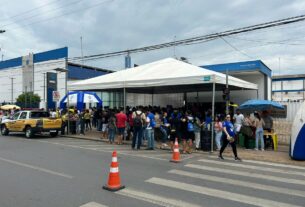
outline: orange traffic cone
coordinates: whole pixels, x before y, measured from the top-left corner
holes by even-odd
[[[169,161],[177,163],[181,161],[180,159],[180,155],[178,142],[177,138],[176,138],[174,146],[173,155],[171,160]]]
[[[119,165],[117,159],[117,153],[115,150],[112,154],[112,160],[110,168],[110,172],[108,182],[108,184],[104,185],[103,188],[104,189],[111,191],[117,191],[122,189],[126,187],[124,185],[123,187],[120,183],[119,169]]]

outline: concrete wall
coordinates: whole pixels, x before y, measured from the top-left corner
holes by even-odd
[[[257,92],[255,91],[251,91],[249,94],[249,91],[244,91],[241,93],[237,92],[237,99],[241,98],[239,99],[245,100],[257,98],[260,99],[266,99],[268,96],[268,92],[266,91],[269,91],[269,96],[271,96],[271,84],[269,89],[266,87],[268,87],[268,83],[265,83],[265,79],[266,75],[262,74],[234,74],[234,77],[236,77],[249,82],[254,83],[258,85],[258,98],[257,96]],[[269,81],[271,82],[271,80]]]

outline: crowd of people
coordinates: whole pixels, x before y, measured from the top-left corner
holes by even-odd
[[[266,142],[263,135],[264,130],[272,131],[273,127],[273,121],[267,110],[260,113],[256,111],[252,114],[243,114],[237,109],[234,115],[217,114],[213,123],[212,120],[212,113],[210,109],[204,112],[168,107],[164,108],[156,107],[140,107],[126,107],[126,114],[122,107],[120,110],[114,109],[91,108],[80,111],[75,108],[66,109],[60,110],[59,108],[55,110],[50,110],[50,116],[56,118],[62,117],[62,125],[61,134],[64,135],[67,131],[68,126],[70,134],[76,134],[85,135],[86,131],[94,129],[101,132],[101,139],[108,139],[110,144],[123,144],[124,140],[132,140],[131,148],[139,151],[144,141],[147,142],[146,150],[154,150],[156,146],[155,140],[161,141],[160,149],[169,147],[173,149],[175,140],[182,143],[182,153],[190,153],[201,148],[202,136],[203,131],[210,131],[213,127],[215,134],[215,138],[216,148],[219,152],[219,158],[224,159],[222,154],[227,145],[230,144],[236,160],[240,160],[237,154],[236,143],[241,132],[244,138],[244,147],[249,150],[249,140],[255,138],[255,150],[259,150],[264,151]],[[11,110],[1,114],[4,116],[12,116],[17,110]]]
[[[136,150],[141,148],[143,141],[147,141],[147,150],[155,150],[155,140],[161,140],[161,148],[166,148],[169,144],[172,149],[176,138],[182,144],[183,148],[182,153],[189,153],[200,148],[201,136],[202,130],[211,130],[212,118],[211,109],[201,113],[195,112],[181,108],[176,109],[169,107],[165,108],[155,107],[127,107],[126,114],[122,109],[118,110],[112,109],[98,109],[94,108],[86,109],[80,112],[74,108],[69,110],[70,133],[74,135],[78,133],[84,135],[86,131],[96,128],[96,130],[101,132],[101,138],[108,139],[111,144],[115,143],[122,144],[124,140],[132,140],[132,149]],[[263,136],[263,130],[271,130],[273,122],[271,118],[266,111],[259,113],[254,111],[253,115],[247,114],[244,115],[238,109],[231,120],[231,115],[218,114],[215,118],[214,122],[215,141],[217,149],[220,153],[220,158],[222,158],[222,153],[228,143],[231,145],[236,159],[238,158],[235,144],[241,132],[244,136],[245,142],[245,148],[249,149],[249,140],[255,137],[255,150],[259,150],[259,140],[261,150],[265,150],[265,140]],[[63,120],[62,134],[64,134],[68,125],[67,110],[60,113]]]
[[[97,108],[86,109],[80,112],[76,109],[69,109],[69,117],[66,109],[59,112],[63,120],[63,124],[61,133],[64,134],[67,129],[69,119],[69,130],[71,134],[79,134],[84,135],[85,131],[92,130],[93,126],[96,130],[101,132],[101,138],[108,138],[110,144],[115,143],[115,136],[117,144],[122,144],[124,140],[132,140],[132,149],[138,150],[141,148],[143,141],[147,141],[147,150],[155,150],[155,140],[157,139],[161,140],[161,148],[168,147],[168,143],[172,149],[176,138],[183,146],[183,153],[192,153],[193,148],[198,149],[200,148],[200,133],[203,127],[211,128],[211,112],[210,110],[203,114],[194,114],[189,110],[153,107],[140,107],[127,108],[127,113],[124,113],[123,109],[118,110],[112,109],[95,109]],[[51,115],[56,116],[56,112],[52,111]],[[195,142],[195,148],[193,145]]]

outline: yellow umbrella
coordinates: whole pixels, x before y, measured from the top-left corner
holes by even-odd
[[[12,105],[8,104],[9,105],[4,105],[0,107],[2,110],[6,110],[15,109],[13,108],[18,109],[22,109],[20,107],[16,105]]]

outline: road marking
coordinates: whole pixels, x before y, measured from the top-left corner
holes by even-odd
[[[96,150],[83,147],[74,145],[70,145],[61,143],[51,142],[41,140],[37,141],[40,142],[52,144],[56,145],[69,147],[77,149],[83,149],[95,151],[102,152],[111,152],[114,150],[108,150],[98,149]],[[155,157],[146,156],[142,154],[133,154],[132,151],[118,151],[118,154],[134,157],[145,158],[154,159],[156,160],[169,161],[169,159],[166,159]],[[129,152],[130,153],[125,153],[125,152]]]
[[[128,188],[127,190],[127,188],[116,192],[116,194],[117,194],[140,200],[154,204],[161,206],[168,207],[186,207],[184,206],[191,207],[199,207],[203,205],[197,205],[189,203],[184,202],[180,200],[172,199],[166,197],[158,196],[154,194],[150,193],[146,193],[142,191],[138,191],[133,189]]]
[[[238,193],[234,193],[226,191],[219,190],[206,187],[199,186],[170,180],[153,177],[147,180],[146,181],[146,182],[177,189],[192,192],[210,196],[213,197],[229,200],[237,202],[263,207],[301,207],[296,205],[285,203],[270,200],[254,197],[256,196],[251,196],[243,195]]]
[[[92,147],[84,146],[80,146],[83,147],[85,149],[94,150],[98,151],[99,149],[106,150],[113,150],[111,151],[116,150],[118,150],[116,151],[120,150],[120,149],[112,147],[106,147],[108,146],[102,147],[94,146],[96,147],[90,146]]]
[[[288,170],[272,168],[264,167],[261,166],[245,165],[241,163],[223,162],[225,161],[214,160],[200,159],[199,162],[212,163],[212,164],[230,166],[236,167],[249,169],[256,170],[264,171],[268,172],[283,173],[283,174],[296,175],[305,176],[305,173],[303,172],[297,172]]]
[[[287,168],[296,169],[305,170],[305,167],[292,165],[287,164],[273,163],[262,161],[251,160],[247,160],[243,159],[243,162],[248,163],[260,164],[265,165],[279,167]],[[216,156],[208,156],[211,158],[218,159],[218,157]]]
[[[107,207],[107,206],[94,202],[90,202],[81,206],[79,207]]]
[[[205,174],[201,174],[184,171],[174,169],[167,172],[174,174],[200,179],[210,181],[221,183],[229,184],[239,186],[256,189],[273,192],[290,195],[296,196],[305,197],[305,191],[296,190],[285,188],[267,185],[260,184],[252,182],[248,182],[232,179],[207,175]]]
[[[210,171],[215,172],[226,173],[235,175],[239,175],[249,177],[257,178],[262,179],[275,181],[293,184],[304,185],[305,185],[305,181],[303,180],[294,179],[279,177],[262,174],[260,174],[256,172],[241,172],[243,171],[225,169],[221,168],[204,166],[191,164],[187,164],[186,167],[193,168],[197,169]]]
[[[60,176],[71,179],[73,178],[73,176],[62,173],[57,172],[43,168],[27,164],[11,160],[3,158],[0,157],[0,160],[8,163],[14,164],[20,166],[25,167],[36,170],[47,173],[54,175]]]
[[[152,159],[165,161],[169,161],[171,157],[171,154],[168,154],[168,159],[157,157],[156,154],[151,154],[151,152],[149,151],[140,150],[138,151],[126,150],[129,148],[121,148],[124,150],[117,149],[115,146],[112,148],[105,147],[97,148],[83,147],[86,145],[75,145],[68,143],[57,142],[53,142],[42,140],[36,140],[39,142],[48,143],[56,145],[64,146],[79,149],[83,149],[95,151],[104,152],[110,152],[116,149],[120,154],[135,157],[147,158]],[[181,160],[182,161],[183,161],[197,157],[201,155],[191,155],[189,156],[184,158],[183,156]]]

